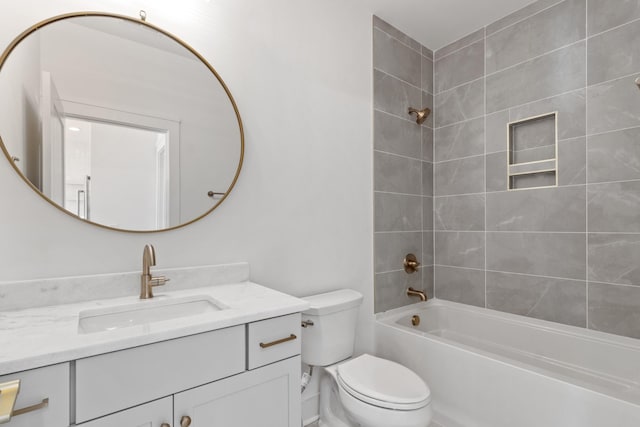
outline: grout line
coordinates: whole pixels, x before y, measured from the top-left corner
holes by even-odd
[[[484,193],[485,193],[483,206],[484,204],[484,302],[485,308],[488,307],[487,295],[487,219],[487,201],[486,197],[487,181],[487,113],[487,81],[486,77],[487,71],[487,57],[486,53],[487,45],[487,36],[486,25],[484,29],[484,75],[484,140]]]
[[[566,144],[575,143],[582,139],[586,139],[588,135],[581,135],[579,136],[571,137],[558,140],[558,144]],[[552,145],[548,145],[544,146],[536,147],[517,151],[518,153],[522,153],[536,150],[540,150],[544,148],[552,147]],[[504,153],[508,153],[508,150],[503,150],[499,151],[494,151],[485,153],[488,155],[492,155]],[[624,129],[624,130],[640,128],[640,126],[635,127]],[[619,132],[617,131],[611,131],[609,132],[604,132],[606,133]],[[567,186],[569,185],[559,185],[559,187]],[[568,184],[571,185],[577,185],[575,184]]]
[[[590,186],[595,185],[605,185],[609,184],[626,183],[636,183],[640,182],[640,179],[631,179],[629,180],[624,180],[610,181],[592,182],[588,182],[586,183]]]
[[[440,233],[475,233],[496,234],[508,234],[541,235],[578,235],[587,234],[583,231],[554,231],[556,230],[548,231],[524,230],[495,230],[491,229],[487,230],[453,230],[449,229],[441,230],[437,229],[433,232]],[[598,234],[610,234],[602,232]]]
[[[483,195],[485,194],[484,190],[483,192],[471,193],[450,194],[440,195],[436,195],[432,196],[434,199],[439,198],[458,197],[465,196],[474,196]]]
[[[452,51],[440,57],[436,61],[435,54],[437,52],[434,52],[434,62],[439,61],[466,48],[470,46],[483,40],[484,38],[484,34],[482,37],[476,40],[471,41],[463,46]],[[437,50],[442,50],[473,34],[482,31],[486,31],[485,27],[478,29],[473,31],[459,38],[455,41],[444,46]]]
[[[485,270],[477,268],[438,264],[434,264],[434,267],[441,267],[477,271],[485,271],[486,273],[490,273],[507,274],[532,277],[549,279],[566,281],[583,282],[587,283],[587,279],[581,279],[562,277],[542,275],[536,274],[516,272],[497,270],[493,270],[489,269]],[[612,285],[634,287],[639,287],[632,285],[626,285],[612,284],[604,282],[596,282]]]
[[[601,284],[609,286],[618,286],[620,287],[640,289],[640,285],[614,283],[599,281],[587,280],[587,286],[590,284]]]
[[[587,280],[586,278],[584,279],[568,278],[564,277],[550,276],[542,275],[527,273],[513,272],[497,270],[488,270],[489,272],[494,273],[500,273],[517,275],[522,276],[526,276],[544,278],[549,279],[560,280],[571,281],[586,282]]]
[[[640,130],[640,126],[633,126],[631,127],[627,127],[608,131],[590,134],[585,135],[588,137],[591,137],[605,135],[613,133],[621,132],[629,130]]]
[[[593,38],[599,36],[608,32],[614,31],[628,25],[636,23],[640,20],[640,18],[636,18],[628,22],[610,28],[601,32],[590,35],[587,36],[587,39]],[[588,34],[588,27],[586,33]]]
[[[434,94],[432,95],[440,95],[460,88],[464,86],[470,85],[484,78],[484,76],[483,76],[476,78],[446,89],[441,91]],[[435,91],[435,86],[434,88],[434,93]]]
[[[587,41],[584,38],[579,40],[563,46],[529,58],[520,62],[511,65],[500,69],[491,73],[487,74],[486,77],[488,78],[494,75],[517,67],[521,65],[541,58],[545,56],[549,55],[578,44]]]
[[[570,143],[575,142],[578,140],[585,139],[587,135],[580,135],[562,139],[558,139],[558,143]],[[537,147],[524,149],[520,150],[516,150],[517,153],[522,153],[536,150],[540,150],[544,148],[553,147],[553,145],[546,145]],[[499,151],[488,152],[487,154],[508,153],[508,150],[503,150]]]
[[[420,194],[407,193],[384,191],[374,189],[374,193],[386,194],[395,195],[418,197],[422,198],[425,197],[433,197],[431,196],[424,196]]]
[[[589,264],[589,244],[588,240],[589,232],[589,222],[588,207],[589,203],[588,190],[588,186],[585,189],[585,268],[585,277],[587,280],[585,284],[585,322],[586,328],[589,328],[589,284],[588,280]],[[589,169],[588,164],[588,137],[585,137],[585,182],[589,184],[589,177],[588,173]],[[585,56],[586,60],[585,69],[585,81],[588,86],[588,72],[589,68],[588,63],[589,56],[588,51],[589,38],[587,37],[585,41]],[[588,133],[588,101],[587,91],[585,94],[585,133]],[[585,34],[588,34],[588,1],[586,1],[585,26]]]
[[[420,243],[421,251],[420,256],[424,262],[424,235],[425,231],[424,216],[424,198],[421,198],[420,203],[420,218],[421,226]],[[420,131],[420,147],[421,159],[424,159],[424,130],[421,126]],[[421,178],[420,183],[421,189],[421,193],[424,197],[425,190],[424,185],[424,163],[420,169],[420,174]],[[421,275],[420,280],[421,278],[421,289],[424,293],[425,289],[425,281],[424,274],[420,271]],[[420,83],[422,86],[423,66],[423,62],[421,59],[420,64]],[[421,94],[421,100],[422,98],[422,92]]]
[[[503,112],[508,110],[511,114],[512,110],[514,110],[540,102],[549,100],[574,93],[584,91],[586,96],[586,92],[587,86],[579,88],[570,90],[539,99],[537,99],[520,104],[504,108],[500,110],[493,111],[487,114],[494,114],[499,112]],[[510,114],[510,123],[512,120]],[[515,120],[515,117],[512,119]]]
[[[376,275],[380,274],[384,274],[395,273],[404,272],[403,268],[398,270],[379,271],[375,271],[374,274]],[[420,266],[420,270],[430,267],[434,267],[434,265],[425,265],[421,264]]]
[[[514,191],[520,191],[524,190],[535,191],[539,190],[543,191],[551,189],[556,189],[571,188],[587,186],[586,182],[579,184],[570,184],[554,186],[544,187],[540,187],[526,188],[519,190],[500,190],[488,191],[487,194],[493,194],[510,193]]]
[[[481,272],[487,271],[485,269],[481,268],[467,267],[450,265],[440,264],[434,264],[433,267],[438,267],[453,268],[467,270],[469,270]]]
[[[378,30],[382,32],[395,40],[406,47],[419,54],[423,56],[421,48],[420,50],[418,50],[411,46],[407,43],[401,40],[396,36],[373,24],[373,28]],[[389,25],[394,28],[394,29],[408,38],[414,41],[422,46],[418,41],[412,38],[398,29],[387,23]],[[426,59],[430,59],[429,58],[425,56]]]
[[[484,115],[481,115],[470,118],[466,118],[463,120],[455,122],[450,123],[443,126],[435,127],[432,129],[436,130],[440,130],[444,128],[462,124],[470,121],[477,120],[483,118]],[[434,103],[435,105],[435,100]],[[504,111],[506,110],[501,110]]]
[[[435,233],[448,234],[475,234],[486,233],[485,230],[480,229],[476,230],[443,230],[437,229],[432,231]]]
[[[555,3],[547,7],[529,15],[508,25],[497,30],[492,33],[487,33],[486,37],[497,34],[509,28],[525,21],[537,15],[542,13],[547,10],[552,8],[563,2],[565,0],[560,0]],[[520,9],[513,12],[512,14],[516,13],[523,9]],[[508,16],[501,19],[504,19],[511,15],[506,15]]]
[[[373,151],[383,154],[386,154],[390,156],[398,157],[409,160],[415,160],[416,162],[425,163],[432,163],[434,162],[429,162],[425,160],[420,159],[416,157],[411,157],[400,154],[393,153],[390,151],[376,150],[374,147]]]
[[[395,118],[400,119],[404,121],[409,123],[416,124],[416,122],[411,120],[386,111],[375,108],[374,107],[374,112],[379,112]],[[430,127],[423,124],[424,125],[417,125],[415,126],[425,127],[431,129]]]
[[[468,123],[469,122],[478,120],[483,119],[485,115],[481,116],[479,116],[475,118],[462,121],[458,122],[452,124],[439,127],[433,129],[436,130],[441,131],[445,129],[463,125]],[[507,110],[502,110],[505,111]]]
[[[586,141],[586,135],[580,135],[582,136],[569,137],[571,138],[558,139],[558,143],[563,143],[565,144],[569,143],[573,143],[577,142],[577,140],[585,139]]]
[[[437,199],[458,198],[465,198],[483,196],[486,194],[483,192],[481,193],[477,193],[458,195],[451,195],[433,196],[434,202],[434,204]]]
[[[424,161],[424,131],[423,127],[420,125],[420,159]],[[424,73],[423,66],[423,61],[420,61],[420,85],[422,86],[423,81],[422,77]],[[424,190],[423,188],[422,194],[424,195]],[[421,94],[421,100],[422,98],[422,92]],[[421,88],[421,90],[425,90],[423,89]]]
[[[416,157],[412,157],[395,153],[387,151],[376,149],[374,147],[374,152],[377,152],[393,156],[407,159],[412,160],[414,160],[422,162],[432,163],[433,162],[428,162]]]
[[[587,89],[611,83],[619,80],[623,80],[631,77],[635,77],[638,73],[636,72],[632,73],[621,76],[595,83],[586,86]]]
[[[402,270],[393,270],[379,271],[375,271],[374,273],[375,275],[382,274],[395,273],[405,271],[401,269]]]
[[[432,200],[432,209],[431,216],[432,218],[431,225],[432,231],[435,227],[435,204],[433,201],[433,197],[435,194],[435,166],[432,169],[432,179],[431,183],[432,189],[431,188]],[[435,52],[433,52],[432,70],[432,79],[431,86],[433,91],[435,91]],[[435,161],[436,147],[435,130],[432,129],[432,161]],[[435,233],[432,239],[432,264],[435,264],[436,255],[435,246]],[[435,299],[436,295],[435,269],[433,269],[431,279],[433,287],[433,296]],[[433,108],[435,111],[435,94],[433,97]],[[432,124],[435,126],[435,116]]]
[[[407,230],[387,231],[374,231],[374,234],[411,234],[420,233],[424,230]],[[431,230],[427,230],[425,231],[431,232]]]
[[[389,77],[393,78],[411,87],[420,91],[422,96],[423,89],[422,88],[411,83],[399,77],[376,67],[374,67],[374,71],[378,71],[380,73],[384,74]]]
[[[624,232],[616,231],[610,232],[612,231],[589,231],[585,233],[588,235],[620,235],[627,236],[625,235],[636,236],[640,236],[640,231]]]
[[[439,165],[445,163],[453,162],[463,160],[485,156],[484,152],[483,154],[478,154],[467,156],[457,158],[448,160],[436,161],[432,162],[434,165],[439,164]]]
[[[425,230],[427,231],[437,233],[479,233],[484,232],[487,234],[493,233],[494,234],[555,234],[566,235],[570,234],[575,235],[584,234],[588,235],[610,236],[608,235],[617,236],[640,236],[640,231],[623,232],[617,231],[612,232],[610,231],[591,231],[587,232],[583,231],[544,231],[522,230],[463,230],[441,229],[435,229],[433,230]]]

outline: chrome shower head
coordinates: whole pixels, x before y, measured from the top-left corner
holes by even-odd
[[[425,108],[421,110],[419,110],[410,107],[407,112],[411,115],[415,114],[416,118],[416,123],[420,125],[423,124],[431,112],[430,108]]]

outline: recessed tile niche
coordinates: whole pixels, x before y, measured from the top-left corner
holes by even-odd
[[[557,111],[546,114],[527,118],[509,123],[508,128],[508,190],[516,190],[545,187],[553,187],[558,185],[557,160]]]

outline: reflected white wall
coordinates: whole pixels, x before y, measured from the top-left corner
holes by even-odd
[[[225,192],[234,178],[240,157],[240,135],[235,114],[222,87],[202,62],[185,49],[167,38],[168,43],[175,44],[171,49],[164,50],[71,22],[63,21],[42,29],[42,52],[41,67],[52,74],[62,100],[166,120],[180,124],[180,189],[179,223],[190,221],[208,211],[217,202],[206,195],[208,191]],[[118,21],[113,21],[111,27],[117,28]],[[102,224],[113,224],[113,219]],[[82,68],[77,65],[81,60]]]
[[[0,80],[0,93],[2,97],[0,104],[0,136],[11,155],[19,159],[16,165],[34,184],[41,185],[40,158],[41,135],[40,130],[40,87],[41,83],[40,66],[40,36],[35,36],[28,40],[20,51],[15,53],[12,62],[2,69],[3,76]],[[30,140],[31,144],[20,144],[15,141]]]

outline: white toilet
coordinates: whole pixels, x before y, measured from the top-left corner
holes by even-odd
[[[302,362],[312,366],[325,368],[320,384],[320,425],[330,427],[428,427],[432,417],[430,390],[423,380],[411,370],[397,363],[366,354],[350,359],[353,354],[357,313],[363,296],[355,291],[346,289],[302,298],[310,303],[310,308],[303,313],[302,350]]]

